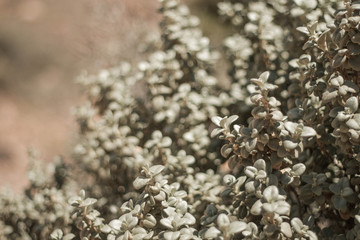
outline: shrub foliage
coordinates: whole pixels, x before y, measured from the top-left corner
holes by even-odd
[[[348,0],[342,2],[333,0],[247,0],[218,3],[219,14],[225,23],[233,26],[234,34],[225,38],[221,49],[214,49],[199,28],[199,19],[191,15],[188,8],[174,0],[161,0],[161,47],[135,68],[124,62],[115,68],[101,71],[98,75],[81,76],[79,80],[87,91],[89,101],[76,109],[81,139],[75,148],[74,161],[69,165],[59,158],[46,169],[34,160],[29,173],[30,185],[20,197],[3,190],[0,196],[0,239],[106,239],[110,240],[161,239],[171,240],[200,239],[360,239],[359,185],[360,181],[360,115],[359,106],[360,68],[360,2]],[[219,83],[214,65],[225,58],[229,62],[228,86]]]

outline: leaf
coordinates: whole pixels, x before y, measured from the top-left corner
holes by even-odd
[[[360,71],[360,55],[355,55],[357,56],[351,56],[349,59],[349,63],[352,68],[356,71]]]
[[[79,204],[83,201],[81,200],[83,199],[78,196],[74,196],[72,197],[68,200],[68,202],[69,204],[76,207],[80,205]]]
[[[280,201],[276,202],[276,205],[275,212],[279,214],[280,215],[289,215],[290,213],[290,204],[285,201]]]
[[[274,213],[276,210],[277,205],[274,203],[263,203],[262,207],[262,211],[263,210],[268,213]]]
[[[360,223],[360,215],[355,215],[355,221],[356,219],[355,223],[358,224]]]
[[[259,170],[255,178],[255,179],[259,180],[257,179],[265,179],[267,176],[267,174],[264,170],[260,170],[260,172]]]
[[[270,236],[274,235],[275,231],[277,231],[277,227],[278,229],[277,225],[273,224],[267,224],[263,229],[263,231],[266,236]]]
[[[247,137],[251,137],[252,131],[250,128],[244,127],[241,129],[241,134]]]
[[[241,127],[239,125],[235,124],[234,123],[233,128],[238,134],[239,132]]]
[[[133,229],[132,232],[133,235],[146,234],[143,236],[146,236],[147,232],[144,228],[141,227],[137,227]]]
[[[333,203],[335,208],[338,210],[344,210],[346,209],[346,205],[347,203],[346,199],[338,195],[333,195],[331,199]]]
[[[83,199],[85,198],[85,190],[83,189],[81,189],[79,193],[79,197]]]
[[[233,115],[229,117],[226,121],[225,126],[228,127],[240,117],[236,115]]]
[[[311,188],[311,191],[318,196],[320,196],[322,193],[322,188],[319,186],[315,186]]]
[[[328,51],[327,43],[326,40],[329,30],[327,30],[323,32],[317,40],[317,44],[321,50],[325,51],[324,52]]]
[[[164,218],[160,220],[160,223],[165,227],[170,230],[173,230],[174,226],[173,228],[172,221],[168,218]]]
[[[257,139],[256,137],[254,138],[248,138],[245,143],[245,147],[246,151],[250,152],[249,153],[253,150],[255,149],[257,143]]]
[[[359,45],[360,41],[360,33],[356,33],[353,37],[352,35],[351,41],[354,43],[358,43]]]
[[[351,129],[360,130],[360,123],[355,120],[356,119],[349,119],[346,123],[347,126]]]
[[[61,229],[57,229],[55,230],[51,233],[50,237],[55,240],[61,240],[63,236],[63,233]]]
[[[196,223],[196,221],[195,217],[191,214],[187,212],[187,214],[186,212],[183,218],[185,221],[184,223],[187,225],[192,225]]]
[[[236,178],[232,175],[230,174],[228,174],[224,176],[223,179],[224,183],[227,185],[231,185],[236,182]]]
[[[352,112],[350,113],[355,113],[358,109],[359,104],[358,102],[358,98],[354,96],[351,97],[346,101],[345,106],[346,107]]]
[[[359,89],[359,88],[354,82],[347,80],[344,83],[344,84],[346,87],[347,92],[356,93],[358,93]]]
[[[264,160],[263,159],[259,159],[255,161],[254,166],[257,170],[266,170],[266,164]]]
[[[310,230],[308,230],[307,233],[309,237],[309,240],[318,240],[318,238],[316,234],[314,232]]]
[[[122,223],[123,222],[118,219],[115,219],[113,220],[109,223],[109,226],[113,229],[117,231],[120,231]]]
[[[292,219],[291,220],[291,224],[294,229],[297,233],[301,234],[303,233],[302,230],[304,225],[303,224],[303,223],[299,218],[295,217]]]
[[[191,130],[190,132],[186,132],[183,136],[183,138],[187,141],[192,143],[193,142],[196,140],[193,132]]]
[[[261,118],[265,118],[266,117],[268,113],[266,108],[262,106],[258,106],[254,108],[253,108],[251,112],[252,116],[257,119]]]
[[[307,27],[301,26],[302,27],[297,27],[296,30],[305,34],[309,36],[310,34],[310,33]]]
[[[248,193],[253,193],[255,192],[257,187],[259,186],[259,182],[257,181],[250,181],[246,183],[245,186],[245,191]]]
[[[129,230],[126,230],[121,237],[124,239],[130,239],[131,234]]]
[[[255,104],[259,102],[260,102],[263,97],[260,93],[255,93],[251,94],[250,98],[251,102],[255,103]]]
[[[360,45],[358,44],[354,44],[356,43],[349,42],[347,45],[348,50],[351,56],[352,55],[359,55],[360,53]]]
[[[335,68],[339,67],[343,64],[345,63],[346,59],[346,55],[343,55],[339,53],[337,53],[334,57],[332,63],[332,67]]]
[[[187,192],[184,190],[179,190],[175,192],[174,195],[176,198],[185,198],[187,196]]]
[[[349,187],[345,187],[347,188],[342,189],[341,196],[346,197],[347,197],[353,194],[355,192]]]
[[[338,114],[340,112],[344,110],[345,109],[341,106],[336,107],[332,108],[330,112],[329,111],[329,116],[333,118],[335,118]]]
[[[348,178],[347,177],[343,177],[338,181],[338,185],[342,186],[341,187],[341,189],[343,189],[350,186],[350,183]]]
[[[211,121],[216,125],[219,127],[220,127],[220,122],[222,119],[222,118],[218,116],[215,116],[211,118]]]
[[[138,223],[139,219],[137,217],[133,216],[129,213],[128,212],[125,216],[125,220],[127,224],[128,229],[131,229],[135,227]]]
[[[251,82],[257,85],[261,88],[263,87],[263,82],[259,79],[254,78],[250,80],[252,81]]]
[[[267,202],[270,202],[277,201],[279,197],[279,191],[277,187],[275,186],[270,186],[266,188],[263,193],[263,196]]]
[[[281,231],[286,237],[291,238],[292,236],[292,232],[290,224],[287,222],[282,222],[280,226],[281,230]]]
[[[62,239],[63,240],[71,240],[75,238],[76,237],[75,234],[71,233],[69,233],[65,235]]]
[[[327,179],[326,175],[323,173],[319,173],[321,174],[317,174],[316,179],[317,184],[321,184],[325,182]]]
[[[277,150],[280,146],[280,140],[276,138],[273,138],[269,140],[268,145],[269,148],[274,151],[278,151]]]
[[[244,171],[245,174],[250,178],[255,178],[255,176],[258,171],[255,167],[251,166],[247,166]]]
[[[272,91],[278,88],[278,86],[273,84],[267,83],[265,83],[263,87],[264,90],[267,90]]]
[[[211,138],[217,137],[216,136],[224,131],[222,128],[215,128],[211,133]]]
[[[166,193],[163,191],[161,191],[156,195],[154,197],[155,200],[160,202],[166,199]]]
[[[315,32],[318,25],[318,22],[316,21],[311,21],[311,22],[307,24],[307,27],[311,35],[315,35]],[[311,1],[304,1],[308,3]],[[314,3],[315,4],[316,4],[315,0]]]
[[[258,235],[258,228],[256,224],[252,222],[250,222],[247,224],[247,228],[243,231],[242,230],[242,234],[246,237],[248,237],[254,234],[254,235]]]
[[[248,209],[246,205],[244,204],[242,205],[240,205],[238,209],[238,213],[237,215],[239,219],[245,219],[248,215]]]
[[[293,142],[289,140],[287,140],[283,141],[283,143],[284,147],[288,150],[292,150],[296,148],[298,145],[298,143]]]
[[[209,204],[206,209],[205,212],[206,212],[206,216],[212,216],[216,215],[218,211],[215,205],[213,204]]]
[[[273,111],[272,110],[271,115],[272,119],[276,121],[282,121],[284,117],[281,111],[277,110]]]
[[[311,137],[316,136],[316,132],[313,128],[306,126],[304,126],[301,134],[301,137]]]
[[[285,184],[291,184],[293,182],[294,178],[291,176],[290,176],[288,172],[285,172],[281,177],[281,181]]]
[[[220,233],[221,235],[221,231],[217,229],[217,228],[213,226],[214,227],[210,227],[206,232],[205,231],[204,238],[209,239],[215,239]]]
[[[232,146],[231,144],[224,144],[221,148],[220,152],[221,154],[224,158],[227,158],[232,151],[233,151]]]
[[[177,232],[165,232],[164,235],[164,239],[169,240],[177,240],[180,236],[180,231],[175,231]]]
[[[332,184],[329,186],[329,190],[334,193],[334,194],[339,195],[341,191],[341,188],[339,184],[334,184],[336,183]]]
[[[149,170],[151,175],[154,176],[155,176],[161,173],[165,168],[165,166],[161,165],[155,165],[149,168]]]
[[[133,184],[133,185],[136,190],[138,190],[146,186],[149,181],[151,180],[150,178],[146,178],[142,176],[137,177],[134,181]]]
[[[297,107],[291,109],[287,112],[287,116],[291,119],[297,119],[301,117],[303,113],[303,110],[301,110]]]
[[[266,83],[270,75],[270,72],[268,71],[266,71],[262,73],[259,77],[260,80],[264,83]]]
[[[142,223],[143,223],[143,225],[147,228],[151,228],[155,227],[157,222],[154,216],[150,214],[147,214],[145,218]]]
[[[235,185],[237,189],[238,189],[244,184],[247,179],[247,177],[245,176],[240,176],[237,180],[236,185]]]
[[[263,205],[260,199],[256,201],[252,206],[250,212],[253,215],[260,215],[262,211],[262,205]]]
[[[230,225],[230,221],[227,215],[225,214],[220,214],[217,218],[217,223],[221,230],[222,229],[223,229]]]
[[[306,65],[310,63],[311,61],[311,56],[307,54],[304,54],[300,56],[298,60],[298,63],[301,65]]]
[[[326,103],[332,100],[338,96],[339,95],[338,91],[335,90],[330,92],[329,91],[325,91],[322,96],[322,98],[324,102],[325,103]]]
[[[88,198],[84,200],[80,205],[80,207],[86,207],[92,205],[97,202],[97,199],[93,198]]]
[[[352,1],[351,8],[353,10],[360,10],[360,3],[358,1],[354,1],[353,3]]]
[[[288,121],[284,123],[284,125],[286,129],[287,130],[292,134],[294,134],[298,125],[297,123]]]
[[[162,140],[161,145],[162,143],[162,147],[167,147],[171,146],[172,142],[171,138],[169,137],[164,137]]]
[[[299,176],[303,174],[305,172],[306,168],[306,166],[304,164],[300,163],[296,164],[292,167],[292,169],[293,171],[295,176]]]
[[[111,227],[108,225],[103,225],[100,229],[102,230],[100,231],[107,234],[111,232]]]
[[[225,189],[225,190],[221,192],[220,197],[229,197],[229,195],[234,191],[230,188],[229,188]]]
[[[244,222],[237,221],[230,223],[230,227],[229,225],[227,232],[231,235],[244,231],[247,227],[247,224]]]
[[[303,45],[302,50],[307,50],[305,49],[311,48],[315,46],[314,42],[311,40],[309,40]]]
[[[155,139],[161,139],[163,136],[161,132],[162,131],[156,130],[152,133],[152,138]]]
[[[338,87],[344,84],[344,80],[342,76],[340,75],[332,75],[331,79],[330,80],[330,85],[336,87]]]

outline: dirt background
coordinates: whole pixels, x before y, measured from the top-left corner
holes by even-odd
[[[61,155],[70,161],[72,149],[78,136],[78,131],[76,123],[71,111],[72,107],[80,104],[84,99],[80,87],[75,82],[76,77],[84,70],[94,73],[103,68],[115,66],[121,61],[125,60],[134,63],[143,57],[139,50],[148,34],[152,32],[158,32],[158,23],[161,17],[157,12],[159,5],[156,0],[67,0],[57,1],[35,0],[0,0],[0,186],[9,186],[18,192],[27,184],[26,170],[28,163],[27,153],[29,149],[36,149],[44,161],[52,161],[54,156]],[[197,15],[203,20],[202,25],[205,35],[213,36],[215,44],[220,44],[219,33],[214,31],[214,25],[221,29],[213,16],[216,11],[216,0],[187,0],[193,14]]]

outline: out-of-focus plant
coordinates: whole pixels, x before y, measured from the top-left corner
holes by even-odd
[[[215,50],[199,28],[199,19],[191,15],[188,8],[175,0],[160,0],[162,47],[135,68],[126,63],[92,76],[83,75],[79,79],[87,91],[89,101],[76,109],[81,139],[75,147],[74,161],[69,167],[60,158],[46,170],[34,163],[29,173],[31,184],[20,198],[3,191],[0,198],[0,239],[181,239],[360,239],[359,189],[360,179],[360,114],[359,110],[360,64],[360,3],[356,1],[323,1],[280,0],[224,2],[218,4],[220,15],[226,23],[233,25],[234,35],[224,38],[224,48]],[[227,90],[217,81],[214,66],[222,52],[230,64],[230,84]]]

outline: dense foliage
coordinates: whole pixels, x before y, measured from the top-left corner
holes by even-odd
[[[109,70],[104,70],[95,76],[81,76],[79,80],[88,92],[89,102],[76,110],[82,139],[75,148],[75,156],[72,165],[65,164],[61,158],[45,169],[35,160],[29,174],[31,183],[22,196],[16,196],[4,190],[0,196],[0,239],[155,239],[180,240],[191,239],[360,239],[360,112],[359,108],[360,66],[360,2],[347,0],[342,2],[333,0],[247,0],[218,3],[219,14],[225,23],[233,25],[234,34],[224,39],[223,49],[213,49],[199,28],[199,19],[189,13],[189,9],[175,0],[161,0],[161,47],[135,68],[126,63]],[[213,65],[225,57],[230,65],[228,86],[219,83]]]

